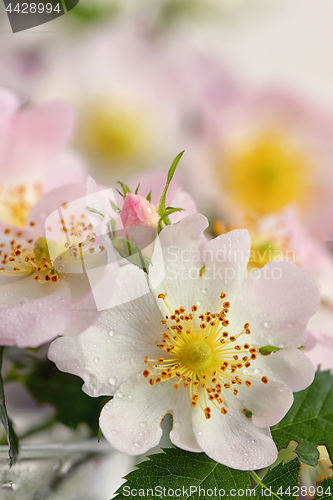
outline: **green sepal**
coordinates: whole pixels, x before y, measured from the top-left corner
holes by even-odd
[[[123,193],[122,195],[124,198],[127,193],[131,193],[132,192],[130,188],[124,183],[121,181],[116,182],[119,184],[120,184],[123,190]]]
[[[168,207],[166,210],[165,214],[159,219],[158,224],[158,234],[160,233],[164,226],[162,225],[171,225],[171,222],[169,218],[169,215],[176,212],[182,211],[185,209],[180,208],[176,208]]]
[[[103,218],[104,218],[104,216],[101,212],[94,208],[87,206],[86,207],[87,210],[100,216]]]
[[[262,355],[266,355],[264,356],[271,354],[272,352],[276,352],[282,349],[279,348],[274,346],[268,345],[267,345],[260,348],[259,347],[259,351]]]
[[[110,201],[110,204],[113,210],[118,214],[120,214],[121,210],[112,200],[108,200]]]

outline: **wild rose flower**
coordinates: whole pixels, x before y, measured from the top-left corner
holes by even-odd
[[[90,267],[98,269],[101,280],[105,274],[112,283],[115,279],[117,266],[106,267],[106,253],[104,245],[97,238],[85,208],[85,185],[66,185],[43,196],[30,213],[26,227],[22,230],[13,226],[0,225],[0,344],[21,347],[35,347],[53,339],[60,334],[77,335],[86,329],[97,317],[98,313],[88,274]],[[108,295],[112,295],[112,290],[108,290]]]
[[[64,149],[74,130],[74,113],[70,106],[63,102],[53,102],[19,110],[20,104],[18,98],[11,92],[0,88],[0,174],[1,178],[0,189],[0,219],[15,226],[24,227],[30,210],[44,193],[63,184],[82,180],[84,165],[74,154]]]
[[[307,339],[305,345],[305,352],[316,367],[320,366],[324,369],[333,369],[333,315],[332,311],[333,303],[333,261],[332,256],[326,245],[312,237],[306,227],[301,223],[296,210],[288,209],[278,215],[259,218],[246,224],[252,237],[251,253],[247,271],[260,268],[273,259],[289,259],[305,270],[314,278],[319,288],[321,301],[319,309],[311,318],[309,322]],[[222,225],[218,221],[215,225],[215,231],[223,231]]]
[[[271,91],[257,92],[247,89],[229,104],[207,106],[206,120],[203,133],[204,141],[198,144],[200,150],[193,152],[199,160],[196,165],[198,173],[205,169],[206,177],[210,182],[210,190],[206,189],[207,205],[214,196],[217,203],[223,203],[224,213],[230,212],[233,219],[236,209],[240,216],[245,214],[264,215],[275,213],[291,205],[299,208],[303,221],[313,232],[326,238],[333,235],[333,228],[327,214],[332,212],[332,158],[330,145],[333,137],[333,126],[332,116],[320,109],[282,91]],[[189,181],[194,183],[193,170],[189,177]]]
[[[293,402],[293,391],[302,390],[312,382],[315,370],[307,357],[297,349],[305,340],[305,327],[310,316],[317,310],[319,302],[318,290],[312,278],[291,262],[276,261],[245,277],[251,242],[247,230],[236,230],[208,242],[203,234],[208,221],[199,213],[163,229],[156,244],[148,276],[136,266],[128,265],[120,269],[121,283],[114,297],[114,303],[121,304],[104,312],[96,323],[78,337],[65,337],[55,340],[50,347],[49,356],[61,370],[76,374],[84,380],[83,390],[91,396],[114,395],[114,399],[103,408],[100,419],[100,426],[105,436],[115,448],[130,454],[141,454],[158,444],[162,433],[160,423],[166,413],[173,415],[173,428],[169,437],[176,446],[194,452],[204,451],[208,456],[228,466],[240,469],[258,469],[270,465],[277,458],[277,450],[268,428],[281,420]],[[280,351],[264,356],[259,350],[266,345],[280,347]]]

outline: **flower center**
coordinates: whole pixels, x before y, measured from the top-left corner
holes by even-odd
[[[83,214],[80,221],[76,221],[72,215],[70,224],[66,225],[63,219],[59,220],[61,236],[59,242],[40,237],[35,229],[36,238],[27,238],[22,231],[16,231],[14,235],[12,230],[8,228],[4,230],[4,233],[10,241],[0,243],[0,263],[4,266],[0,268],[0,276],[15,277],[22,277],[26,275],[31,275],[35,281],[42,283],[50,282],[57,283],[59,278],[66,272],[70,272],[71,264],[80,263],[84,260],[83,269],[87,262],[95,259],[105,250],[104,246],[99,246],[99,250],[97,253],[95,246],[96,237],[91,224],[86,225],[85,218],[85,214]],[[34,229],[35,223],[30,221],[30,227]]]
[[[38,182],[33,184],[30,184],[4,187],[0,185],[0,218],[5,221],[15,226],[23,228],[25,225],[30,210],[42,195],[42,187]]]
[[[282,260],[280,259],[290,260],[296,263],[296,253],[290,246],[290,241],[286,231],[285,230],[286,235],[278,235],[282,227],[280,221],[267,230],[262,229],[257,227],[253,220],[250,217],[246,224],[246,226],[250,233],[252,242],[250,256],[247,269],[248,273],[256,269],[260,269],[261,268],[273,260]],[[229,227],[227,228],[221,221],[217,220],[213,224],[214,231],[216,236],[223,234],[230,230],[238,228],[237,226]]]
[[[189,389],[191,406],[195,407],[198,403],[209,420],[211,409],[208,405],[208,401],[219,409],[222,414],[228,414],[228,404],[225,396],[230,392],[236,397],[240,387],[251,387],[253,379],[259,379],[248,371],[252,362],[257,359],[257,348],[250,345],[245,339],[251,334],[249,323],[245,323],[243,329],[240,333],[233,335],[226,331],[230,321],[226,318],[231,304],[223,299],[227,296],[221,292],[221,300],[218,312],[207,312],[198,315],[198,306],[193,304],[190,314],[182,307],[172,312],[166,301],[166,295],[162,293],[158,297],[163,300],[171,314],[161,321],[167,330],[163,334],[162,341],[156,346],[165,352],[165,356],[157,359],[149,359],[147,355],[143,361],[149,366],[143,372],[143,376],[149,380],[150,385],[173,380],[173,389],[179,389],[180,385]],[[269,379],[264,375],[260,380],[267,385]],[[238,341],[243,336],[243,342]]]
[[[98,104],[93,104],[83,116],[82,124],[82,137],[83,141],[89,149],[103,160],[110,161],[127,162],[142,157],[148,152],[149,138],[149,134],[147,118],[142,111],[122,106],[111,104],[107,106]]]
[[[205,342],[196,339],[192,339],[183,347],[181,355],[181,360],[184,365],[189,369],[195,371],[204,370],[210,366],[212,362],[213,358],[213,352],[210,346]]]
[[[226,163],[228,167],[228,177],[223,171],[223,182],[228,184],[228,188],[239,200],[242,205],[249,208],[258,213],[264,214],[279,210],[289,203],[294,202],[300,203],[309,201],[310,182],[309,177],[309,161],[305,154],[292,145],[284,134],[273,131],[258,137],[256,141],[235,151],[231,151],[226,159]]]

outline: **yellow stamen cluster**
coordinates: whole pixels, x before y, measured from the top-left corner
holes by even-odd
[[[30,184],[13,186],[13,185],[6,187],[0,186],[0,208],[1,218],[14,225],[20,227],[24,227],[29,213],[32,207],[42,195],[42,187],[39,183]]]
[[[76,223],[75,216],[71,216],[70,224],[67,227],[63,219],[59,220],[60,230],[64,240],[58,243],[52,240],[48,240],[44,237],[39,237],[36,230],[36,238],[27,238],[22,231],[16,231],[9,243],[0,242],[0,261],[2,265],[0,268],[0,276],[15,277],[21,277],[31,274],[34,280],[40,283],[57,283],[62,272],[66,272],[66,266],[69,262],[87,260],[87,255],[91,261],[90,255],[94,254],[93,258],[96,258],[101,252],[105,250],[104,246],[99,246],[99,252],[95,252],[96,235],[93,231],[93,226],[81,220]],[[3,231],[6,236],[12,236],[12,230],[8,228]],[[50,246],[56,251],[50,256],[49,250]],[[30,221],[30,227],[33,229],[36,224]],[[81,219],[85,219],[85,214],[82,214]]]
[[[96,235],[93,230],[93,225],[85,222],[86,215],[82,213],[81,218],[82,220],[76,221],[76,217],[72,215],[69,222],[68,228],[64,219],[59,220],[65,240],[62,244],[63,253],[57,256],[55,266],[58,272],[64,271],[64,264],[68,262],[69,259],[76,259],[87,262],[87,256],[93,254],[95,259],[101,252],[105,250],[105,246],[99,246],[99,252],[95,253],[96,251],[95,245],[96,239]]]
[[[24,238],[22,231],[17,231],[14,236],[8,244],[4,243],[0,243],[0,255],[2,267],[0,269],[0,275],[18,277],[33,273],[33,279],[42,282],[58,282],[58,277],[53,269],[47,247],[47,243],[45,238],[38,238],[37,240]],[[4,234],[11,235],[13,232],[9,229],[5,229]],[[34,223],[30,223],[31,227],[34,226]]]
[[[203,314],[199,314],[197,305],[192,305],[191,312],[187,312],[183,306],[172,312],[167,303],[165,294],[161,294],[157,297],[163,300],[171,314],[163,319],[162,323],[168,329],[163,334],[162,341],[157,345],[166,355],[155,360],[145,357],[144,361],[148,366],[143,372],[143,376],[149,380],[150,386],[169,380],[174,380],[173,386],[176,390],[182,385],[189,388],[191,405],[195,407],[199,404],[208,420],[211,416],[210,403],[218,408],[225,416],[228,412],[225,396],[227,392],[237,396],[240,386],[250,387],[255,376],[245,373],[257,356],[257,349],[246,342],[239,342],[240,337],[251,334],[249,323],[245,323],[242,332],[232,335],[225,329],[230,325],[227,316],[231,304],[225,300],[226,295],[222,292],[219,311],[214,313],[207,311]],[[268,384],[268,379],[265,375],[261,380],[264,384]]]

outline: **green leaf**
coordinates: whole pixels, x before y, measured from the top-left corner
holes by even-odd
[[[309,465],[316,466],[319,458],[319,453],[316,447],[319,445],[325,445],[331,458],[333,457],[333,377],[329,371],[321,372],[317,371],[313,385],[302,391],[294,394],[294,402],[291,408],[282,421],[271,429],[273,438],[277,445],[278,449],[285,448],[291,440],[297,441],[298,445],[295,451],[303,462]]]
[[[203,453],[191,453],[175,448],[163,449],[164,453],[148,456],[149,460],[140,463],[135,470],[126,476],[127,482],[117,490],[117,500],[128,498],[127,490],[137,490],[140,497],[139,489],[145,490],[145,500],[154,499],[160,496],[164,498],[176,498],[171,490],[181,489],[180,494],[177,498],[184,499],[189,498],[191,490],[191,500],[206,498],[208,496],[199,495],[199,487],[207,491],[216,489],[215,499],[219,496],[219,490],[225,490],[224,499],[230,498],[228,494],[232,489],[250,491],[252,487],[249,475],[246,471],[240,471],[228,468],[212,460]],[[165,495],[156,495],[156,488],[165,489]],[[249,495],[243,498],[251,498]]]
[[[179,162],[184,152],[183,150],[182,152],[177,155],[173,161],[171,167],[170,167],[168,172],[166,184],[159,200],[158,207],[158,214],[162,217],[165,215],[166,207],[165,208],[166,196],[167,192],[170,184],[175,172]]]
[[[139,186],[140,188],[140,183],[139,183],[135,191],[136,196],[138,194]]]
[[[270,468],[255,489],[255,498],[264,498],[274,500],[284,500],[299,496],[293,494],[299,490],[300,466],[299,460],[297,458],[285,464],[281,462],[275,468]],[[255,473],[254,476],[258,476]]]
[[[16,463],[18,457],[19,449],[19,443],[18,438],[15,432],[11,421],[8,416],[5,402],[4,387],[2,376],[1,374],[3,358],[3,353],[4,347],[1,346],[0,349],[0,420],[3,426],[9,446],[9,465],[11,466]]]
[[[110,398],[105,397],[91,398],[82,391],[82,381],[79,377],[59,371],[51,361],[37,361],[33,370],[27,377],[25,384],[38,403],[50,403],[57,409],[56,420],[72,428],[77,428],[79,424],[83,422],[87,424],[96,436],[98,431],[98,420],[100,412],[102,408]]]
[[[141,462],[136,469],[126,476],[126,483],[117,490],[117,499],[121,500],[131,496],[143,496],[148,500],[152,500],[158,497],[198,500],[209,497],[230,499],[235,498],[247,498],[283,500],[292,496],[295,491],[299,487],[300,463],[297,458],[285,464],[281,462],[275,467],[268,470],[262,479],[254,472],[241,471],[229,468],[212,460],[203,453],[192,453],[175,448],[163,449],[164,453],[149,456],[147,461]],[[251,482],[250,476],[255,479],[255,483]],[[288,497],[288,487],[292,493]],[[277,494],[280,487],[280,491],[281,495]]]
[[[80,2],[69,13],[70,19],[74,19],[78,21],[83,23],[83,27],[87,23],[105,21],[106,19],[110,20],[117,16],[119,10],[119,6],[115,3],[105,5],[101,2],[91,3]]]
[[[151,199],[152,191],[151,189],[150,192],[148,194],[146,198],[149,203],[151,203]]]
[[[317,483],[317,492],[313,500],[332,500],[333,496],[333,477],[332,477],[324,479],[324,480]]]
[[[90,212],[97,213],[95,214],[100,215],[103,219],[104,217],[104,215],[99,211],[98,210],[88,206],[86,207]]]

